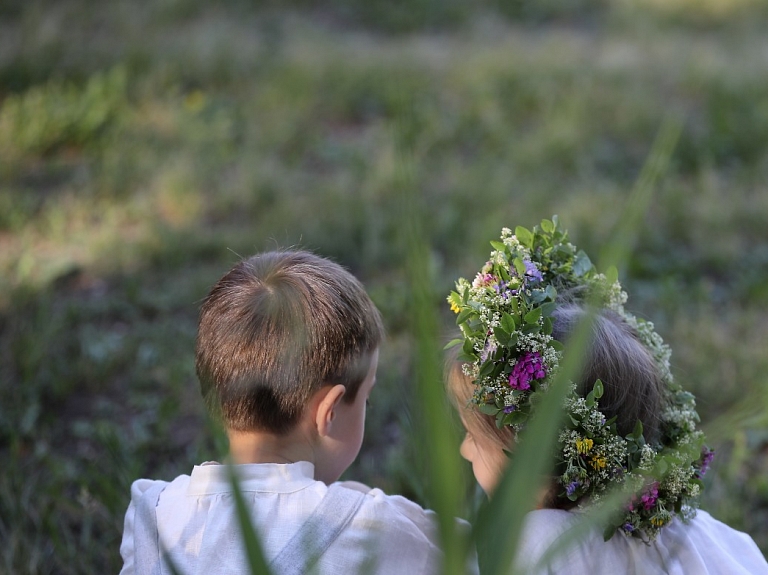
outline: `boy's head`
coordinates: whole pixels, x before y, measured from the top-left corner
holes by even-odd
[[[343,385],[345,390],[342,402],[354,403],[360,385],[369,373],[372,358],[383,337],[383,327],[379,313],[360,283],[341,266],[321,257],[302,251],[276,251],[259,254],[240,262],[217,282],[205,299],[201,309],[196,348],[196,366],[203,396],[210,410],[220,417],[228,429],[242,432],[263,431],[283,436],[296,426],[313,394],[326,385]]]

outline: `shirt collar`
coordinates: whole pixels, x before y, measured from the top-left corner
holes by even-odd
[[[296,463],[286,464],[269,463],[255,464],[241,464],[232,466],[239,481],[240,491],[245,492],[256,492],[289,493],[301,490],[314,483],[314,466],[311,462],[301,461]],[[207,463],[193,468],[186,494],[196,496],[230,492],[232,488],[228,466]]]

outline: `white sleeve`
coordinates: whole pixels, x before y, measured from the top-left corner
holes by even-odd
[[[423,568],[425,573],[437,572],[439,560],[442,556],[440,535],[438,526],[437,515],[434,511],[424,509],[416,503],[404,497],[397,495],[385,495],[380,489],[373,489],[369,494],[386,500],[406,522],[413,529],[412,533],[421,539],[432,550],[432,557]],[[474,547],[469,550],[465,572],[469,575],[477,575],[479,571],[476,551]],[[464,519],[455,518],[456,530],[468,539],[472,528]]]
[[[136,503],[142,496],[155,482],[151,480],[144,479],[140,479],[133,482],[131,489],[131,500],[125,515],[124,524],[123,536],[120,548],[120,553],[123,560],[123,566],[119,575],[135,575],[135,569],[134,529],[135,521],[135,513]]]

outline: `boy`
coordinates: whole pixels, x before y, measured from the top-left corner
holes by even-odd
[[[273,575],[310,572],[322,574],[388,573],[433,573],[441,561],[431,514],[400,496],[388,496],[379,490],[349,488],[361,484],[334,483],[356,457],[362,444],[366,403],[373,387],[383,329],[379,313],[359,282],[339,265],[304,251],[264,252],[239,263],[214,286],[201,307],[196,348],[196,368],[207,407],[225,425],[230,445],[230,458]],[[242,573],[248,572],[227,466],[206,462],[171,482],[137,480],[132,487],[121,550],[124,574],[161,573],[162,554],[183,574]]]

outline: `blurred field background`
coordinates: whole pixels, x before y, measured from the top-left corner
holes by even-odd
[[[622,277],[633,313],[651,319],[672,347],[676,377],[698,395],[703,424],[718,452],[702,507],[753,536],[768,553],[768,34],[768,4],[760,0],[424,0],[158,1],[0,0],[0,458],[0,573],[108,573],[120,570],[119,545],[131,480],[142,476],[169,479],[202,461],[222,457],[198,399],[192,354],[198,305],[214,281],[242,256],[268,248],[298,246],[332,257],[360,276],[384,314],[388,330],[362,455],[346,475],[429,504],[409,440],[420,413],[413,406],[413,339],[408,330],[410,297],[403,229],[404,211],[417,210],[426,247],[423,264],[444,321],[435,340],[452,337],[452,319],[443,300],[459,275],[473,276],[503,226],[532,225],[556,212],[578,245],[594,255],[609,236],[665,115],[682,123],[681,136]],[[409,204],[399,191],[405,178],[416,194]]]

